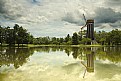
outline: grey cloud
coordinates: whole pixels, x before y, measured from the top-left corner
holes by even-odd
[[[6,3],[8,3],[8,1],[7,0],[0,0],[0,16],[3,17],[4,19],[13,20],[17,19],[18,17],[21,17],[21,13],[16,13],[16,10],[19,10],[16,7],[11,7],[14,6],[14,5],[11,4],[11,5],[6,5]],[[16,5],[16,4],[15,5]]]
[[[114,27],[119,28],[121,27],[121,22],[119,21],[118,21],[114,23],[110,23],[110,26]]]
[[[6,19],[9,19],[7,18],[12,19],[8,17],[8,12],[6,8],[5,7],[5,1],[4,0],[0,0],[0,16]]]
[[[0,0],[0,14],[2,14],[6,13],[5,5],[5,1],[4,0]]]
[[[121,0],[106,0],[105,4],[111,6],[120,6],[121,4]]]
[[[74,24],[79,25],[83,25],[82,18],[82,16],[80,15],[83,15],[78,12],[68,12],[62,19],[62,21],[64,21]]]
[[[119,12],[115,12],[113,9],[109,8],[96,8],[98,9],[94,12],[96,13],[95,19],[97,23],[114,23],[120,20],[121,20],[121,13]]]
[[[33,0],[33,2],[38,2],[35,0]]]
[[[10,15],[9,13],[5,14],[0,14],[0,17],[1,15],[4,19],[11,20],[15,20],[22,16],[23,15],[18,14],[14,15]]]

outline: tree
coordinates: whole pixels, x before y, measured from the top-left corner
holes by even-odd
[[[104,45],[106,41],[106,38],[101,38],[100,41],[102,45]]]
[[[0,25],[0,41],[2,47],[3,39],[3,29]]]
[[[15,24],[14,28],[13,26],[14,30],[14,41],[15,39],[14,44],[16,44],[17,43],[18,37],[19,25],[17,24]]]
[[[9,26],[5,28],[5,40],[7,44],[9,44],[10,47],[13,43],[14,44],[15,39],[14,41],[13,29],[9,29],[11,28]]]
[[[65,41],[66,43],[70,41],[71,39],[70,35],[68,34],[66,38],[65,36]]]
[[[77,33],[75,33],[77,32],[73,33],[72,40],[72,44],[74,45],[78,45],[79,42]]]
[[[59,40],[55,37],[54,36],[51,40],[51,44],[56,44],[56,45],[60,43],[56,40]]]
[[[47,37],[44,37],[42,38],[43,44],[47,45],[50,44],[50,39],[47,35]]]
[[[120,39],[121,41],[121,31],[120,31],[117,29],[114,30],[112,30],[110,34],[110,38],[112,45],[117,45],[121,43]]]
[[[91,40],[90,38],[83,38],[81,41],[81,43],[87,45],[85,44],[89,44],[87,43],[92,41]]]
[[[62,38],[59,39],[60,44],[62,44],[64,41],[64,39]]]
[[[9,46],[10,46],[17,43],[19,47],[19,43],[20,44],[24,45],[23,44],[33,43],[33,36],[29,33],[28,33],[26,29],[24,29],[21,25],[21,28],[18,24],[14,24],[16,25],[12,28],[8,26],[9,27],[4,27],[4,28],[0,26],[0,40],[1,46],[3,42],[7,44],[9,44]]]
[[[31,40],[32,40],[32,36],[27,32],[28,31],[21,26],[20,28],[18,24],[15,24],[14,29],[14,35],[15,43],[17,43],[19,48],[19,44],[20,44],[24,45],[22,44],[28,44],[30,40],[30,36],[31,36]]]

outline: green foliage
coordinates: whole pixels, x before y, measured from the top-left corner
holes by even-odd
[[[112,32],[108,32],[102,31],[103,32],[99,31],[98,33],[95,33],[95,37],[97,42],[103,45],[107,45],[105,44],[112,45],[117,45],[121,44],[121,40],[120,42],[121,38],[121,30],[116,29],[114,30],[110,31]]]
[[[4,34],[5,36],[5,32],[4,27],[3,29],[0,25],[0,40],[1,46],[2,44],[5,40],[4,41],[5,37]]]
[[[57,45],[59,44],[59,38],[53,37],[51,43]]]
[[[113,44],[117,45],[121,43],[121,31],[120,31],[117,29],[113,30],[112,30],[110,34],[110,39]]]
[[[87,43],[92,41],[91,40],[90,38],[83,38],[81,41],[81,43],[87,45],[85,44],[89,44]]]
[[[40,37],[38,38],[34,38],[33,40],[33,44],[46,44],[44,45],[50,44],[50,38],[48,37]]]
[[[9,27],[4,27],[4,29],[1,25],[0,28],[0,44],[2,45],[4,43],[9,45],[10,46],[17,44],[18,44],[19,47],[19,44],[31,44],[46,45],[52,44],[57,45],[75,45],[82,44],[86,45],[91,43],[89,42],[93,41],[89,38],[86,38],[85,33],[86,35],[86,31],[82,32],[78,32],[78,35],[76,32],[72,34],[74,35],[72,36],[71,37],[68,33],[67,36],[63,38],[52,37],[46,36],[48,37],[42,37],[34,38],[31,34],[27,32],[27,29],[23,28],[24,27],[17,25],[19,24],[14,24],[16,25],[12,28],[8,26]],[[114,30],[113,30],[109,32],[102,31],[96,32],[95,33],[95,41],[100,44],[103,45],[121,45],[121,30],[116,29]],[[83,35],[85,36],[82,36]]]
[[[74,45],[78,45],[79,43],[79,41],[77,33],[75,33],[77,32],[73,33],[72,40],[72,44]]]
[[[66,44],[67,42],[71,41],[71,38],[69,34],[68,34],[66,38],[65,39]]]
[[[64,42],[64,39],[62,38],[60,38],[59,42],[62,43]]]
[[[4,28],[0,26],[0,40],[1,46],[3,42],[4,43],[9,44],[9,46],[16,44],[18,44],[19,47],[19,44],[23,44],[34,43],[32,42],[33,40],[33,36],[29,34],[31,33],[28,33],[26,29],[24,29],[21,25],[21,28],[18,24],[15,24],[14,28],[13,26],[13,29],[9,27],[4,27]]]

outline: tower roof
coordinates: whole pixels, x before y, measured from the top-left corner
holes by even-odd
[[[94,23],[94,19],[89,19],[88,18],[87,23]]]

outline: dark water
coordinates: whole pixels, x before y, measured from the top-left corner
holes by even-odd
[[[121,47],[76,47],[41,47],[37,48],[0,48],[0,81],[121,81]]]

